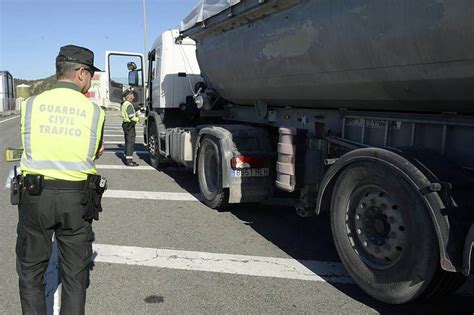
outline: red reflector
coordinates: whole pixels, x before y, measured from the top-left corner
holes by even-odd
[[[260,157],[239,156],[232,158],[231,163],[232,170],[233,169],[238,169],[257,168],[262,168],[264,164],[264,158]]]

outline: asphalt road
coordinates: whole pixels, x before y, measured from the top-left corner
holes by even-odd
[[[99,221],[94,223],[96,239],[94,247],[94,262],[86,308],[87,314],[145,314],[149,313],[202,314],[242,313],[246,314],[303,313],[307,314],[448,313],[474,313],[474,282],[472,278],[455,294],[438,299],[399,306],[386,305],[373,300],[352,283],[341,265],[332,241],[327,216],[305,219],[299,218],[291,208],[267,205],[240,207],[224,212],[213,210],[199,202],[199,191],[195,177],[190,173],[174,167],[162,172],[150,168],[143,144],[136,144],[138,168],[122,168],[123,137],[117,112],[109,112],[107,116],[106,139],[106,152],[97,163],[101,174],[109,179],[109,189],[103,200],[103,212]],[[13,164],[5,162],[2,158],[0,164],[1,188],[0,193],[0,280],[0,314],[16,314],[20,312],[14,250],[16,237],[17,209],[9,204],[9,192],[2,187]],[[2,156],[5,147],[19,147],[19,119],[14,117],[0,118],[0,147]],[[141,143],[141,126],[138,130],[137,142]]]

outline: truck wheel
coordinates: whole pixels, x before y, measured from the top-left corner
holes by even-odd
[[[331,205],[331,225],[333,236],[340,258],[356,283],[369,295],[383,302],[394,304],[406,303],[420,297],[432,288],[439,274],[439,256],[437,239],[430,215],[416,191],[399,172],[381,163],[357,162],[347,167],[337,179]]]
[[[152,124],[149,129],[148,148],[149,155],[150,161],[151,166],[155,168],[156,169],[161,169],[167,166],[169,164],[165,163],[165,158],[162,157],[159,152],[159,142],[158,144],[159,139],[157,133],[155,124]]]
[[[224,189],[222,186],[222,164],[219,143],[218,139],[212,136],[205,136],[202,141],[200,147],[197,166],[198,179],[200,190],[204,198],[204,203],[211,208],[217,209],[226,207],[228,200],[228,189]]]

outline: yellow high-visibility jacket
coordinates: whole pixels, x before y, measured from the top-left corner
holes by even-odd
[[[88,174],[97,174],[94,161],[101,145],[105,115],[104,111],[97,105],[93,103],[82,94],[77,86],[71,83],[60,82],[52,89],[27,99],[21,104],[21,134],[24,150],[21,160],[20,167],[23,174],[33,174],[44,175],[46,179],[52,179],[72,181],[86,180]]]
[[[134,122],[138,122],[139,120],[134,109],[133,104],[128,101],[124,101],[121,105],[121,114],[123,121],[123,122],[127,122],[127,123],[132,121]]]

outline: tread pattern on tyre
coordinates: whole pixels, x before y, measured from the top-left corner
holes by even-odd
[[[222,174],[220,174],[221,181],[218,185],[217,191],[211,199],[208,199],[203,191],[202,185],[204,187],[203,171],[201,168],[202,149],[207,147],[206,143],[210,143],[217,151],[216,153],[219,159],[218,165],[216,165],[216,169],[220,172],[222,172],[221,163],[219,143],[218,139],[216,137],[209,135],[204,136],[201,142],[201,148],[198,155],[198,168],[197,170],[199,187],[204,197],[204,203],[211,208],[216,209],[224,209],[227,207],[229,198],[229,190],[222,187]]]
[[[170,165],[170,164],[165,162],[168,161],[159,154],[160,153],[153,155],[149,152],[150,163],[152,167],[158,170],[160,170],[165,168]],[[149,134],[150,139],[152,136],[155,136],[157,143],[154,145],[159,146],[159,140],[160,142],[156,129],[156,123],[154,123],[150,126],[148,134]],[[165,128],[165,124],[158,124],[158,127]]]

